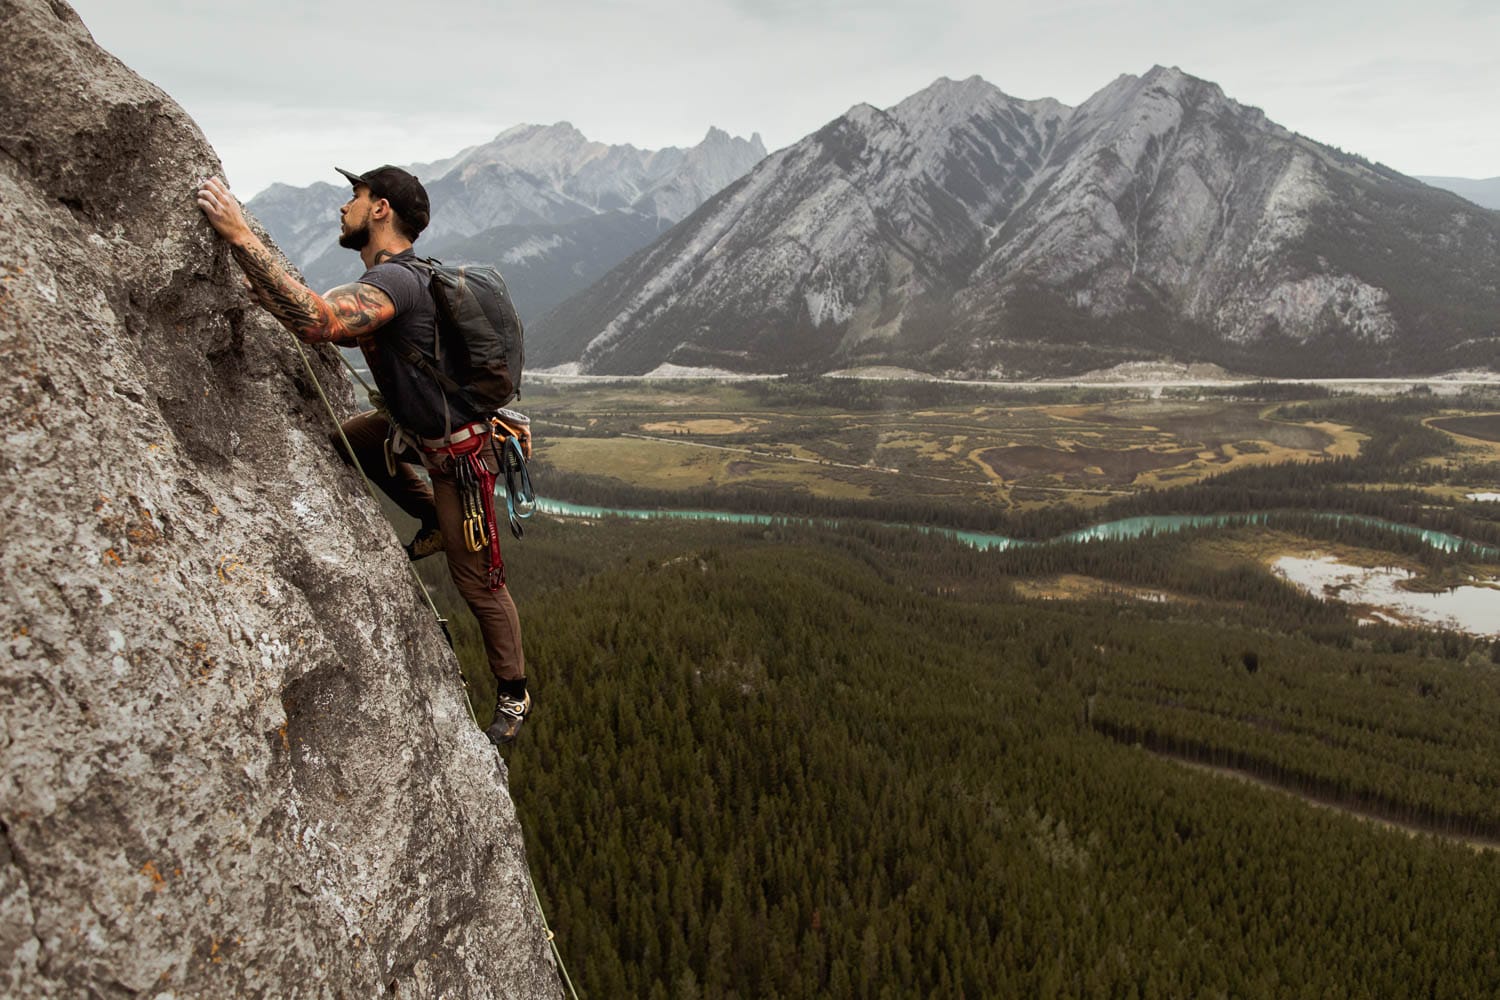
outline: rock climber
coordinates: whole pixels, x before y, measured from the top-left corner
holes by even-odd
[[[294,278],[249,227],[238,201],[217,176],[202,183],[196,202],[215,230],[228,243],[254,299],[303,342],[361,347],[381,397],[378,408],[347,419],[341,427],[365,474],[422,527],[406,549],[412,560],[445,551],[452,580],[478,620],[490,668],[497,678],[497,709],[486,734],[496,746],[513,742],[531,709],[518,614],[500,568],[499,577],[485,550],[472,551],[465,541],[462,479],[479,437],[489,440],[489,418],[459,394],[446,392],[431,376],[406,360],[412,347],[429,352],[437,337],[437,315],[427,272],[417,266],[412,246],[430,220],[429,196],[417,177],[389,164],[360,174],[335,167],[352,184],[352,195],[341,211],[340,246],[358,252],[366,269],[359,279],[319,295]],[[393,432],[398,445],[411,444],[427,470],[430,487],[412,463],[393,459]],[[492,476],[500,469],[493,445],[477,454]],[[335,433],[336,446],[346,462],[350,459]]]

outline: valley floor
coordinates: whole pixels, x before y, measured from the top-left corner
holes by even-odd
[[[1500,576],[1500,505],[1467,498],[1500,486],[1500,444],[1484,438],[1500,397],[1308,395],[1303,387],[1260,387],[1255,397],[1002,396],[966,387],[788,383],[575,386],[527,395],[541,445],[534,476],[544,494],[600,505],[732,510],[763,516],[740,523],[538,516],[505,556],[526,632],[536,709],[508,764],[538,886],[580,990],[605,996],[1483,996],[1500,992],[1500,734],[1500,640],[1460,631],[1415,628],[1293,586],[1271,570],[1277,558],[1321,552],[1358,566],[1401,566],[1427,591]],[[1249,511],[1257,521],[1137,537],[980,550],[945,535],[892,527],[889,522],[976,528],[1047,539],[1106,518]],[[481,721],[494,698],[472,623],[454,611],[456,644]],[[439,565],[420,566],[447,609],[460,606]],[[919,475],[958,481],[924,491]]]

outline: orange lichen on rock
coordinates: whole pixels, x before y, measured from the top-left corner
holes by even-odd
[[[160,892],[163,888],[165,884],[165,878],[157,868],[153,860],[149,860],[140,867],[139,871],[150,878],[153,884],[152,887],[152,892]]]

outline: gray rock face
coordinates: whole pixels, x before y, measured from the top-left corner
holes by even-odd
[[[1142,77],[1122,76],[1078,107],[1012,99],[979,78],[939,82],[887,110],[859,105],[814,134],[771,156],[683,223],[535,326],[527,345],[533,367],[568,364],[594,373],[641,373],[663,363],[772,373],[878,363],[972,376],[1061,374],[1130,361],[1176,358],[1269,375],[1415,373],[1493,363],[1500,344],[1500,217],[1415,181],[1289,132],[1200,79],[1158,66]]]
[[[0,0],[0,424],[5,442],[0,531],[0,995],[11,997],[556,997],[561,991],[539,920],[504,768],[470,717],[452,656],[414,590],[392,531],[325,443],[329,424],[290,338],[241,294],[235,265],[193,205],[196,182],[221,168],[196,127],[169,98],[101,51],[62,0]],[[342,406],[351,397],[329,353],[313,363]]]

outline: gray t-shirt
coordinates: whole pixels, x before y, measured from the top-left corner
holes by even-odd
[[[446,394],[428,372],[406,360],[403,348],[415,348],[447,376],[455,379],[454,358],[445,345],[439,360],[433,360],[438,353],[436,307],[429,292],[429,274],[412,265],[417,257],[410,248],[371,267],[358,280],[384,291],[396,306],[395,318],[374,332],[372,339],[361,345],[372,375],[394,420],[409,431],[428,438],[440,437],[463,425],[485,415],[461,398]]]

